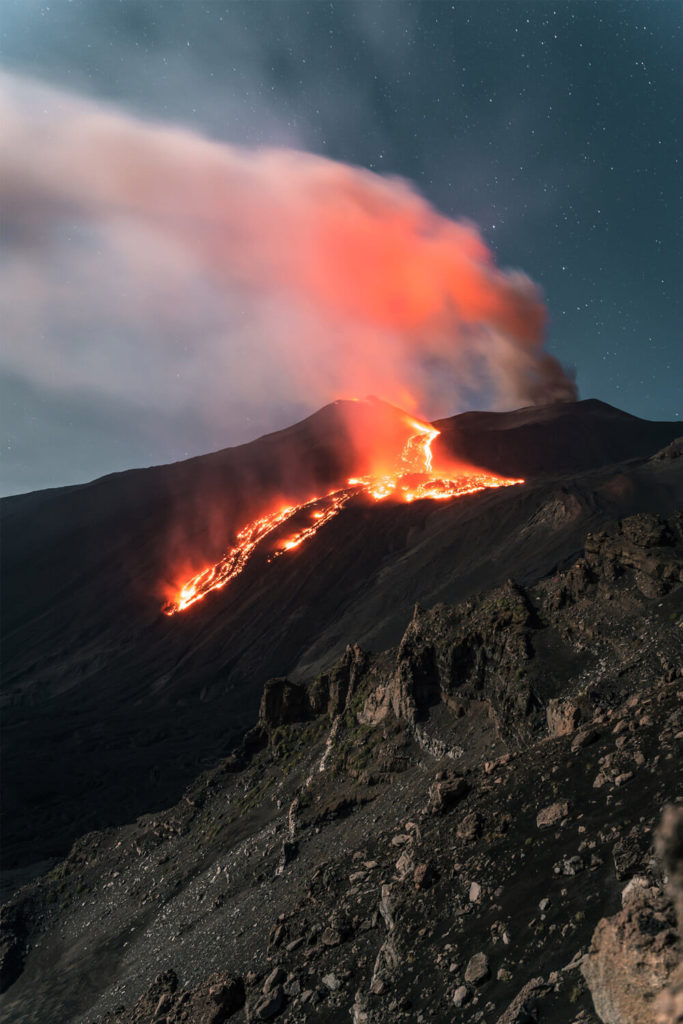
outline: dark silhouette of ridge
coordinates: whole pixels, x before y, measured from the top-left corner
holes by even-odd
[[[665,438],[682,431],[680,425],[642,420],[598,400],[590,399],[578,402],[531,407],[506,413],[473,412],[434,422],[441,433],[434,450],[441,444],[475,464],[482,465],[496,472],[527,477],[585,470],[634,458],[643,458],[666,443]]]

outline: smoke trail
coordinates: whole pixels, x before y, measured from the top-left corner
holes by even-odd
[[[0,199],[5,215],[0,308],[6,327],[5,369],[49,387],[91,389],[145,405],[201,407],[209,417],[234,401],[243,409],[300,400],[313,407],[332,398],[376,393],[389,401],[434,416],[454,413],[464,392],[478,391],[499,407],[573,399],[577,395],[572,379],[543,347],[545,311],[538,289],[523,273],[500,271],[474,225],[442,217],[408,183],[307,153],[276,149],[246,150],[210,141],[188,130],[145,122],[118,111],[7,74],[0,76]]]

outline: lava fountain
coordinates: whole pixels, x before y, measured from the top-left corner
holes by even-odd
[[[444,500],[457,498],[486,489],[505,487],[524,483],[523,479],[505,478],[474,467],[462,466],[440,469],[434,467],[431,445],[440,432],[430,424],[402,413],[403,422],[409,435],[402,448],[387,464],[362,476],[348,478],[346,486],[297,504],[287,504],[249,522],[236,533],[234,545],[214,564],[207,567],[185,582],[161,608],[168,617],[183,611],[213,591],[224,588],[243,571],[256,549],[271,535],[278,531],[278,537],[269,554],[269,561],[299,547],[313,536],[354,498],[363,497],[375,502],[385,501],[408,503],[418,500]],[[292,528],[291,533],[284,530],[288,523]]]

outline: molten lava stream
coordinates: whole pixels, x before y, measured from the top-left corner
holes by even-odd
[[[237,534],[234,546],[215,564],[198,573],[184,584],[162,609],[169,616],[186,609],[214,590],[221,589],[242,572],[257,547],[271,534],[289,521],[308,515],[308,522],[276,545],[270,554],[269,561],[301,546],[341,511],[352,498],[362,495],[376,502],[388,500],[407,504],[417,500],[447,500],[486,489],[522,484],[525,480],[504,478],[476,469],[459,469],[457,475],[449,476],[434,472],[431,445],[440,432],[428,424],[406,417],[406,424],[415,431],[409,437],[395,462],[393,471],[349,479],[347,487],[298,505],[289,505],[261,517],[244,526]]]

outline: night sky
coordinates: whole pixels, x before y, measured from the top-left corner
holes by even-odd
[[[682,160],[683,5],[678,2],[439,2],[288,2],[207,3],[193,0],[4,1],[1,28],[3,70],[122,110],[141,119],[184,126],[217,141],[252,147],[288,147],[407,180],[443,216],[475,222],[501,268],[518,268],[541,287],[548,310],[547,350],[575,372],[580,398],[596,397],[646,419],[675,419],[682,413],[683,175]],[[43,351],[71,343],[51,336],[50,322],[36,325],[27,356],[23,300],[6,288],[0,385],[4,494],[83,481],[107,472],[168,461],[242,442],[314,411],[321,401],[269,399],[241,404],[233,381],[225,380],[225,415],[204,406],[200,378],[179,368],[173,388],[154,362],[161,348],[143,353],[117,334],[115,318],[101,328],[111,333],[106,356],[90,374],[39,370]],[[454,402],[453,413],[486,405],[486,393],[471,387]],[[78,286],[70,278],[60,283],[64,303],[79,306]],[[202,330],[202,317],[184,324],[180,347]],[[82,337],[93,339],[99,327],[90,310]],[[40,246],[40,210],[25,214],[37,223],[35,246]],[[81,339],[78,360],[88,365],[88,343]],[[29,230],[9,228],[20,234],[25,257]]]

